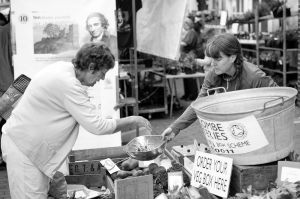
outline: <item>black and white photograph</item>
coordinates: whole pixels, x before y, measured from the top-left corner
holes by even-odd
[[[0,199],[300,199],[300,0],[75,0],[0,0]]]

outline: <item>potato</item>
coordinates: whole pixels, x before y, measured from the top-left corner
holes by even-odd
[[[123,179],[127,177],[132,176],[132,172],[130,171],[119,170],[117,173],[117,178],[119,178]]]
[[[144,175],[149,175],[150,173],[149,168],[147,167],[143,169]]]
[[[144,172],[141,170],[132,170],[132,176],[140,176],[144,175]]]
[[[122,170],[129,171],[130,171],[134,169],[138,166],[138,160],[137,160],[130,158],[128,160],[124,161],[121,165]]]

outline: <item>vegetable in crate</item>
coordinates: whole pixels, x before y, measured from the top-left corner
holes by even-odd
[[[133,171],[132,169],[132,175],[133,177],[140,176],[144,175],[144,174],[143,170],[134,169]]]
[[[147,167],[143,169],[144,175],[149,175],[150,173],[149,167]]]
[[[155,184],[154,182],[153,187],[153,192],[154,198],[155,198],[162,193],[166,193],[166,192],[161,184]]]
[[[166,170],[163,166],[158,166],[160,167],[157,167],[154,171],[153,175],[154,183],[159,184],[161,184],[166,191],[168,188],[168,174]]]
[[[149,173],[153,175],[155,169],[159,167],[158,166],[156,163],[151,163],[151,165],[150,163],[148,167],[149,169]]]
[[[130,158],[128,160],[124,161],[121,165],[122,170],[129,171],[130,171],[136,168],[137,166],[138,168],[138,160],[137,160]]]
[[[132,176],[132,172],[130,171],[119,170],[117,173],[117,178],[123,179],[127,177]]]
[[[186,173],[185,174],[184,169],[182,165],[174,160],[172,160],[171,163],[172,167],[171,167],[166,171],[169,172],[173,172],[182,171],[183,175],[183,178],[184,186],[190,186],[190,179]]]

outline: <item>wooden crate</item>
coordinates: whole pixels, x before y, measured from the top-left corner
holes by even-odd
[[[100,164],[100,160],[109,157],[113,159],[118,159],[127,157],[127,155],[124,151],[122,147],[110,147],[106,148],[90,149],[84,150],[80,150],[72,151],[69,156],[70,163],[69,164],[69,175],[65,177],[68,184],[80,184],[84,185],[89,188],[90,187],[97,187],[106,186],[107,188],[106,169]]]
[[[247,189],[250,184],[254,188],[259,189],[263,189],[263,184],[267,185],[271,182],[275,182],[277,175],[277,161],[275,162],[262,165],[250,166],[233,165],[231,180],[230,187],[230,195],[234,195],[236,193],[240,193],[243,189]],[[186,162],[185,160],[186,158],[193,162],[194,160],[194,155],[192,155],[193,151],[193,145],[189,145],[187,146],[179,146],[173,147],[171,153],[174,157],[175,160],[182,164],[187,168]],[[260,185],[257,187],[255,186]]]
[[[72,151],[71,155],[74,162],[69,162],[69,170],[70,176],[65,176],[68,184],[82,184],[88,187],[99,187],[104,186],[111,190],[110,191],[114,193],[116,199],[130,199],[134,198],[153,199],[153,179],[152,175],[139,176],[135,177],[131,177],[124,179],[120,179],[113,181],[110,177],[105,168],[101,165],[100,160],[102,159],[111,158],[115,163],[129,156],[124,152],[122,147],[110,147],[112,148],[95,149],[91,149],[76,151]]]
[[[112,179],[108,176],[107,177],[107,187],[114,192],[115,196],[115,199],[131,199],[135,198],[144,199],[152,199],[154,198],[153,193],[153,179],[152,175],[147,175],[143,176],[131,177],[128,178],[115,180],[113,183]]]
[[[231,180],[230,187],[230,194],[241,193],[243,189],[246,190],[249,185],[252,185],[252,188],[259,190],[266,189],[268,186],[270,182],[275,182],[275,181],[277,177],[277,162],[272,162],[274,163],[270,163],[261,165],[249,166],[233,165]]]

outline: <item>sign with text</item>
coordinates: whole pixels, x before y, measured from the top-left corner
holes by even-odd
[[[207,153],[205,153],[200,151],[196,151],[193,169],[191,183],[192,186],[198,187],[201,185],[207,188],[209,192],[219,196],[227,198],[229,189],[231,174],[232,170],[233,158],[224,157]]]
[[[258,122],[254,116],[249,116],[244,118],[236,120],[222,122],[218,121],[211,121],[198,117],[199,121],[207,140],[208,144],[213,152],[219,154],[241,154],[250,152],[261,148],[269,144]]]
[[[294,183],[298,181],[300,181],[300,162],[284,161],[278,161],[278,177],[279,183],[285,182],[285,181]]]

